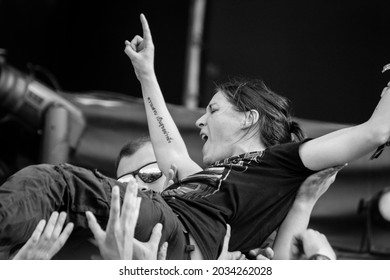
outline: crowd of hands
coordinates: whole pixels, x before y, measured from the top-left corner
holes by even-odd
[[[165,260],[169,244],[165,242],[160,246],[163,225],[158,222],[154,227],[148,242],[141,242],[134,238],[134,233],[138,218],[141,200],[137,195],[138,187],[135,179],[131,179],[128,183],[122,205],[120,205],[120,193],[118,185],[113,187],[112,192],[109,218],[105,231],[99,225],[93,213],[87,211],[86,215],[89,227],[93,234],[94,238],[91,242],[98,247],[100,252],[100,256],[92,256],[92,259],[121,260]],[[16,260],[50,260],[63,247],[72,232],[74,225],[70,222],[65,225],[67,214],[63,212],[53,212],[48,221],[41,220],[36,227],[31,237],[19,251],[12,258]],[[292,259],[307,259],[318,254],[326,256],[330,259],[337,259],[335,254],[325,235],[313,229],[308,229],[295,236],[291,245]],[[243,260],[247,259],[268,260],[273,259],[275,253],[271,247],[253,249],[246,254],[239,251],[230,252],[228,249],[231,231],[228,224],[222,248],[218,260]],[[313,185],[318,186],[324,185],[329,186],[329,182],[325,182],[330,173],[325,170],[309,177],[301,187],[297,196],[313,196],[312,192],[325,192],[324,188],[313,188]],[[171,184],[175,172],[170,172],[166,185]],[[322,195],[317,193],[316,197]]]

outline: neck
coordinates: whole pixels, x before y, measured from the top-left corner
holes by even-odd
[[[235,147],[234,151],[234,155],[239,155],[239,154],[251,152],[256,151],[260,151],[265,150],[266,147],[265,147],[257,137],[252,137],[248,139],[244,139],[238,143],[237,144]]]

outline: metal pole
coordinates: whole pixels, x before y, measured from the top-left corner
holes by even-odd
[[[199,91],[201,60],[202,41],[203,35],[204,19],[206,8],[206,0],[193,0],[191,5],[190,30],[188,38],[186,60],[185,67],[184,90],[184,105],[188,108],[193,109],[198,107],[199,103]]]

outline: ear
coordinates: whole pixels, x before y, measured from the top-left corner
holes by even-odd
[[[259,114],[257,110],[253,109],[252,110],[245,112],[245,120],[243,122],[243,128],[248,128],[252,126],[258,122],[259,118]]]

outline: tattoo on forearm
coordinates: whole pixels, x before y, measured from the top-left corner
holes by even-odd
[[[160,117],[158,114],[157,110],[154,106],[152,102],[150,97],[148,97],[148,102],[154,115],[156,116],[156,119],[165,137],[167,142],[170,143],[172,142],[173,138],[172,139],[169,135],[169,133],[165,127],[164,123],[163,122],[163,117]]]

